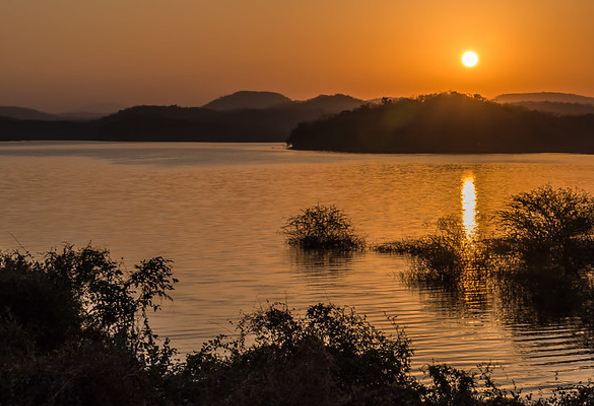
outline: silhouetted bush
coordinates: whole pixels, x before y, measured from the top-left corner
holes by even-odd
[[[202,395],[208,398],[207,404],[297,405],[304,404],[328,405],[340,404],[356,391],[394,385],[404,386],[413,383],[409,375],[411,352],[408,341],[401,330],[395,326],[396,336],[389,336],[376,329],[351,309],[330,304],[319,304],[309,307],[303,317],[296,316],[285,304],[276,303],[244,316],[238,325],[236,337],[220,337],[208,343],[198,352],[188,356],[186,371],[191,374],[194,380],[204,384]]]
[[[551,398],[532,401],[513,391],[500,390],[490,379],[489,371],[476,374],[439,364],[426,367],[431,384],[422,384],[410,375],[411,350],[409,341],[392,319],[395,334],[389,335],[375,328],[351,308],[319,303],[308,308],[304,315],[298,315],[284,304],[276,303],[244,315],[237,325],[236,335],[216,337],[181,362],[173,359],[174,352],[166,343],[159,347],[148,321],[148,313],[159,309],[158,299],[166,299],[175,282],[168,261],[160,257],[142,262],[129,272],[121,264],[111,260],[107,251],[88,247],[77,250],[67,245],[61,252],[52,251],[38,261],[28,254],[0,252],[0,405],[250,405],[309,405],[356,406],[388,404],[418,406],[482,405],[571,406],[592,403],[592,384],[563,388]],[[456,236],[447,236],[447,243],[457,245]]]
[[[495,220],[500,233],[487,239],[477,235],[467,236],[462,223],[454,217],[445,217],[438,220],[438,229],[437,233],[414,239],[407,238],[397,241],[383,244],[373,247],[380,252],[393,253],[412,256],[415,262],[413,271],[419,278],[437,280],[455,280],[465,269],[484,270],[488,273],[497,272],[503,268],[505,272],[531,269],[539,273],[547,268],[560,270],[583,271],[594,264],[594,198],[585,192],[576,189],[564,188],[554,189],[549,184],[537,189],[512,196],[504,209],[499,212]]]
[[[503,232],[501,246],[507,250],[506,254],[516,256],[530,267],[559,267],[576,270],[594,261],[594,198],[581,190],[566,188],[553,189],[549,184],[535,190],[513,196],[511,200],[499,214],[499,223]]]
[[[459,280],[464,272],[469,270],[478,271],[484,270],[488,267],[489,254],[484,241],[475,236],[468,236],[463,225],[455,216],[441,217],[437,222],[437,232],[423,237],[414,239],[408,238],[375,246],[374,249],[379,252],[409,255],[413,258],[413,267],[407,277],[419,281],[445,283],[454,283]]]
[[[345,214],[343,213],[333,205],[327,206],[318,204],[318,205],[303,210],[302,214],[289,218],[287,224],[282,227],[282,231],[286,236],[286,240],[288,244],[305,249],[322,249],[353,250],[362,248],[364,245],[364,240],[355,234],[353,228]]]
[[[539,403],[552,406],[576,406],[585,405],[589,406],[594,404],[594,385],[591,381],[586,384],[581,384],[573,385],[557,389],[552,397],[549,399],[540,400]]]
[[[111,259],[108,251],[88,246],[77,251],[71,246],[66,246],[60,251],[51,251],[38,261],[29,254],[11,253],[0,253],[0,340],[3,344],[0,353],[0,404],[57,404],[66,405],[143,404],[148,399],[159,398],[158,392],[162,376],[171,364],[173,352],[166,341],[161,347],[148,322],[148,313],[159,309],[158,299],[169,299],[168,292],[176,281],[172,276],[168,260],[158,257],[139,263],[131,273]]]
[[[585,346],[594,342],[594,313],[591,309],[594,302],[593,268],[594,264],[594,198],[582,191],[568,188],[555,189],[547,185],[532,191],[515,195],[495,219],[499,233],[486,239],[480,234],[467,235],[461,223],[456,218],[448,217],[438,220],[438,232],[420,238],[399,240],[374,247],[377,251],[411,256],[412,266],[401,275],[410,287],[436,287],[447,292],[448,308],[462,311],[481,302],[487,307],[487,292],[499,297],[505,316],[518,322],[542,326],[559,319],[571,317],[576,329],[582,332]]]

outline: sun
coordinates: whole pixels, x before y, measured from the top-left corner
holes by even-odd
[[[474,67],[478,62],[478,55],[474,52],[470,51],[463,54],[462,59],[462,63],[467,67]]]

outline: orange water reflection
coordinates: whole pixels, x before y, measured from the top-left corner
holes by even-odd
[[[478,363],[491,360],[504,366],[506,371],[493,375],[497,382],[506,385],[506,376],[527,391],[584,381],[592,376],[594,353],[582,344],[583,330],[574,325],[572,313],[564,307],[560,318],[530,310],[528,299],[548,297],[549,293],[494,291],[488,278],[479,279],[474,271],[465,273],[462,287],[456,290],[424,285],[413,291],[396,275],[410,268],[407,259],[368,251],[348,258],[323,256],[293,257],[278,230],[287,218],[316,203],[335,204],[347,213],[358,231],[372,242],[424,236],[436,230],[432,224],[438,216],[453,213],[461,224],[464,205],[470,220],[460,232],[476,230],[477,236],[491,229],[482,216],[502,208],[509,196],[548,183],[570,187],[579,186],[594,194],[594,155],[551,154],[495,156],[417,155],[398,156],[341,154],[289,151],[267,144],[179,143],[148,144],[9,143],[0,145],[1,226],[0,245],[3,249],[19,248],[11,233],[31,252],[43,252],[64,240],[84,247],[92,237],[94,246],[112,248],[112,258],[124,258],[129,265],[158,254],[175,260],[174,275],[181,280],[173,293],[174,301],[164,303],[164,312],[154,314],[150,320],[161,337],[170,337],[183,356],[219,334],[234,332],[228,321],[235,320],[267,300],[280,301],[301,310],[320,301],[354,306],[359,314],[366,314],[371,323],[393,333],[385,314],[398,315],[397,323],[406,329],[415,349],[413,369],[435,362],[446,362],[457,368],[474,369]],[[557,289],[559,296],[575,302],[568,292]]]
[[[474,181],[474,175],[471,173],[464,176],[461,190],[462,212],[462,222],[466,236],[470,240],[475,238],[477,231],[477,223],[476,219],[477,215],[476,200],[476,193]]]

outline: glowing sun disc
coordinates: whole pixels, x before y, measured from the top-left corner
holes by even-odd
[[[465,66],[470,67],[471,67],[475,66],[478,62],[478,55],[475,53],[471,51],[465,53],[462,57],[462,61]]]

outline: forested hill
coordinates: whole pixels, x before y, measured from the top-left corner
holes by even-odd
[[[273,92],[257,91],[240,91],[233,94],[220,97],[202,106],[207,109],[219,111],[228,111],[246,109],[263,109],[273,107],[293,102],[292,100],[281,94]]]
[[[320,150],[346,152],[383,153],[517,153],[542,152],[594,153],[594,115],[570,116],[561,116],[488,101],[478,95],[470,96],[454,92],[422,96],[415,99],[401,99],[379,105],[366,105],[351,111],[345,111],[332,117],[306,123],[300,123],[292,132],[287,142],[290,148],[304,150]]]
[[[291,131],[299,122],[313,120],[324,116],[338,113],[345,109],[360,107],[365,101],[339,94],[328,96],[324,95],[304,101],[292,101],[267,107],[258,105],[267,94],[262,95],[256,92],[240,92],[218,100],[215,104],[216,109],[201,107],[155,106],[136,106],[99,119],[82,122],[65,121],[54,118],[41,120],[33,118],[20,119],[9,116],[3,117],[0,109],[0,141],[21,140],[89,140],[112,141],[196,141],[219,142],[285,142]],[[279,95],[275,98],[283,101],[285,96]],[[231,104],[237,108],[230,109]]]
[[[542,92],[538,93],[519,93],[503,94],[496,97],[492,100],[499,103],[525,107],[527,109],[554,113],[558,115],[581,115],[594,113],[594,98],[575,94],[560,93],[552,92]]]

